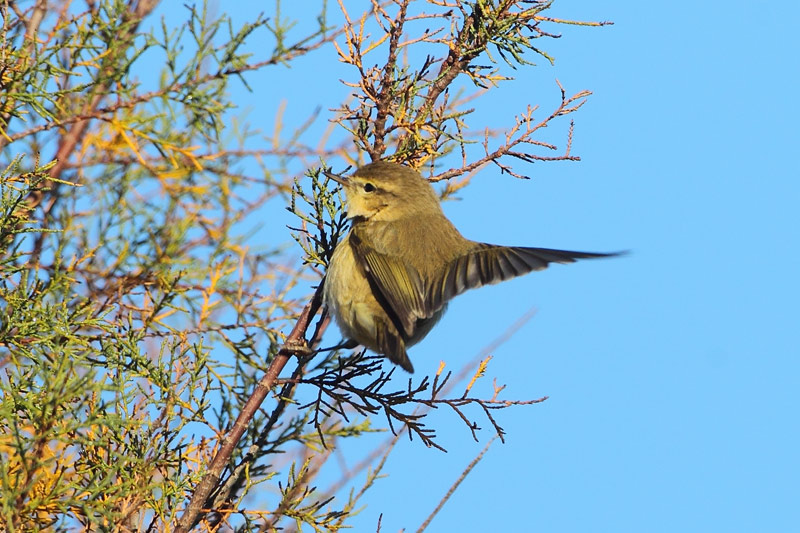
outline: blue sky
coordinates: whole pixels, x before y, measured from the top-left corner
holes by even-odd
[[[499,412],[496,417],[507,433],[506,444],[496,442],[427,531],[790,531],[800,523],[799,318],[798,179],[797,22],[800,8],[792,2],[705,1],[689,5],[626,1],[558,1],[550,12],[555,17],[614,21],[614,26],[596,29],[564,28],[562,40],[545,43],[557,62],[515,72],[517,80],[477,107],[476,116],[502,124],[528,103],[550,106],[558,96],[556,78],[571,92],[588,89],[595,93],[576,115],[574,151],[583,158],[579,163],[535,164],[529,181],[516,180],[487,167],[457,201],[445,204],[446,213],[468,238],[490,242],[594,251],[632,250],[625,258],[563,266],[458,297],[435,332],[409,352],[419,375],[434,372],[442,358],[455,370],[532,307],[538,312],[511,340],[496,349],[482,391],[490,390],[491,377],[506,385],[505,399],[549,398],[544,404]],[[440,412],[433,420],[447,455],[403,438],[354,525],[354,531],[374,531],[382,512],[382,531],[416,530],[459,474],[493,435],[486,426],[475,444],[457,418]],[[234,93],[252,123],[269,128],[282,98],[299,124],[315,106],[334,107],[348,91],[336,81],[344,75],[331,48],[305,57],[290,69],[275,69],[247,77],[255,93]],[[345,458],[357,459],[359,449],[348,449]],[[277,225],[273,238],[289,241]],[[161,13],[181,12],[178,3]],[[353,11],[366,2],[346,2]]]

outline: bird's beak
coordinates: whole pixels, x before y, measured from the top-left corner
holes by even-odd
[[[327,171],[322,171],[328,178],[333,180],[343,186],[347,186],[349,183],[349,178],[346,176],[335,174],[331,172]]]

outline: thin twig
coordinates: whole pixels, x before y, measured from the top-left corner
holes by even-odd
[[[416,533],[422,533],[442,508],[463,481],[472,470],[481,460],[492,444],[499,436],[498,434],[489,441],[481,452],[475,457],[461,474],[435,508],[418,529]]]

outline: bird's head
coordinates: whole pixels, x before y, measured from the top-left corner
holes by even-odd
[[[401,164],[379,161],[361,167],[350,176],[343,176],[325,172],[327,176],[343,186],[347,199],[347,210],[349,219],[359,217],[367,220],[382,221],[393,221],[416,216],[441,213],[441,207],[432,186],[416,171]]]

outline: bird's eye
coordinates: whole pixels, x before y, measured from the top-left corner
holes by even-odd
[[[373,184],[369,183],[365,183],[363,187],[363,190],[368,193],[372,192],[376,190],[376,188]]]

